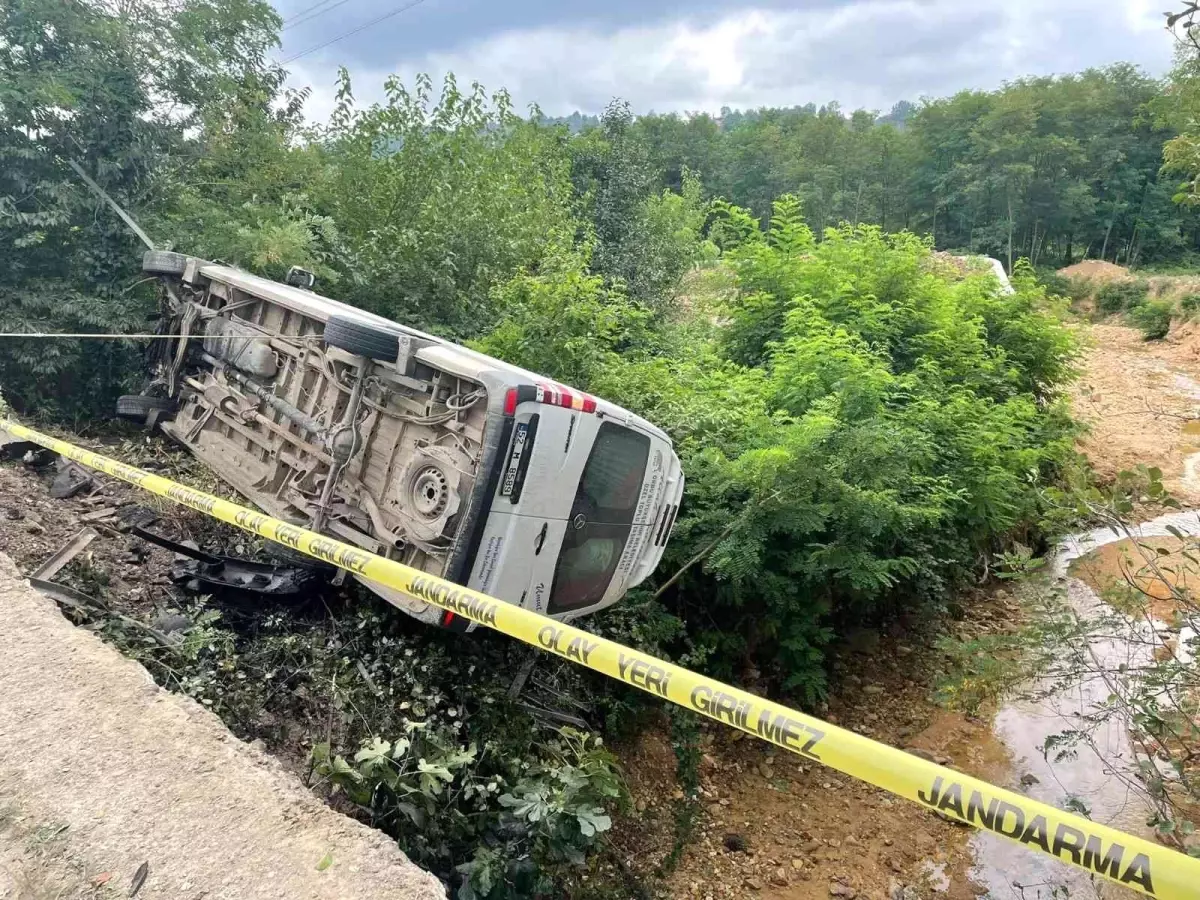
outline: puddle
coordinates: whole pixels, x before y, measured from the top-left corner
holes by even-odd
[[[1049,698],[1007,703],[996,715],[994,730],[1013,758],[1012,788],[1061,809],[1069,798],[1086,805],[1091,819],[1130,833],[1151,837],[1145,823],[1148,811],[1137,785],[1137,759],[1127,733],[1126,724],[1119,716],[1110,716],[1093,735],[1096,752],[1081,745],[1077,757],[1047,761],[1042,749],[1047,738],[1081,726],[1081,719],[1105,703],[1111,692],[1099,676],[1087,676],[1058,690]],[[983,831],[971,837],[976,864],[971,876],[993,900],[1056,900],[1084,898],[1122,898],[1140,896],[1126,889],[1092,881],[1086,873]],[[1069,604],[1084,620],[1097,618],[1106,608],[1093,589],[1067,571],[1072,561],[1094,550],[1124,538],[1103,527],[1064,540],[1051,560],[1051,574],[1065,585]],[[1135,669],[1150,658],[1155,638],[1148,623],[1128,626],[1127,633],[1095,638],[1089,649],[1104,669],[1114,672],[1121,663]],[[1170,526],[1185,534],[1200,534],[1200,513],[1190,512],[1167,515],[1132,528],[1135,537],[1168,536]],[[1034,682],[1027,693],[1034,693],[1040,685]]]

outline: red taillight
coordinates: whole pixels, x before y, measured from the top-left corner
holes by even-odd
[[[571,409],[587,413],[596,413],[597,403],[595,398],[552,382],[550,383],[538,383],[533,386],[532,396],[526,395],[525,399],[530,399],[539,404]],[[516,404],[513,391],[511,388],[506,396],[505,412],[509,415],[514,414]]]
[[[449,627],[455,618],[455,614],[449,611],[446,611],[443,616],[442,621],[442,627]]]
[[[513,416],[516,410],[518,399],[518,390],[515,388],[511,388],[506,391],[504,406],[504,415],[509,416]]]

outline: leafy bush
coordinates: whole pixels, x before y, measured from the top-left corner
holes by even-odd
[[[1163,300],[1153,300],[1135,307],[1129,312],[1129,320],[1142,331],[1146,340],[1160,339],[1166,336],[1169,331],[1173,314],[1173,308],[1170,302]]]
[[[1120,279],[1111,281],[1103,285],[1096,293],[1097,310],[1102,313],[1110,314],[1133,308],[1145,302],[1149,291],[1149,284],[1144,280]]]
[[[498,900],[562,894],[584,857],[610,825],[609,812],[625,800],[615,761],[597,737],[565,729],[531,741],[535,722],[507,700],[505,672],[520,664],[510,642],[482,634],[467,647],[434,630],[412,626],[383,602],[366,593],[337,618],[307,619],[294,611],[270,613],[255,620],[253,629],[234,629],[233,619],[205,598],[183,610],[193,624],[170,651],[127,618],[108,618],[96,623],[122,650],[140,660],[161,684],[192,697],[221,716],[235,734],[293,751],[297,743],[310,747],[315,789],[346,798],[374,825],[394,836],[413,861],[459,887],[457,896]],[[86,571],[90,593],[106,593],[107,571]]]
[[[793,198],[780,198],[768,232],[724,227],[720,239],[740,286],[717,327],[707,320],[685,323],[653,343],[598,356],[586,387],[642,413],[672,434],[688,476],[685,500],[661,572],[663,577],[700,555],[661,599],[689,627],[686,646],[711,669],[733,678],[748,668],[779,673],[784,686],[814,700],[824,691],[823,649],[838,627],[942,599],[990,554],[1004,550],[1013,536],[1036,542],[1041,511],[1038,485],[1053,480],[1071,457],[1073,425],[1055,396],[1070,374],[1075,344],[1054,314],[1054,304],[1025,267],[1017,266],[1013,295],[1000,294],[986,274],[956,280],[932,270],[929,244],[910,234],[885,235],[878,228],[845,226],[815,242]],[[515,362],[555,363],[534,346],[509,345]],[[721,221],[744,222],[745,211],[728,210]]]
[[[1179,304],[1181,310],[1190,316],[1194,316],[1197,311],[1200,311],[1200,294],[1188,294],[1180,299]]]
[[[1048,293],[1071,298],[1075,279],[1059,274],[1052,270],[1037,272],[1037,278],[1040,284],[1045,288]]]
[[[612,824],[605,808],[624,796],[614,758],[597,739],[565,727],[551,740],[537,744],[533,763],[493,753],[487,759],[473,743],[464,749],[452,735],[435,733],[426,723],[407,722],[403,734],[390,741],[375,737],[363,744],[351,761],[331,753],[327,744],[316,744],[312,753],[315,771],[358,806],[370,810],[374,824],[399,837],[400,843],[419,862],[439,862],[420,850],[447,842],[459,844],[467,837],[475,848],[469,861],[454,866],[463,879],[456,895],[459,900],[494,900],[541,895],[555,890],[555,867],[564,863],[582,865],[585,853]]]

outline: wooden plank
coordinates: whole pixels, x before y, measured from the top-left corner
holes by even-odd
[[[89,545],[98,536],[98,532],[89,526],[81,530],[32,573],[31,577],[48,581]]]

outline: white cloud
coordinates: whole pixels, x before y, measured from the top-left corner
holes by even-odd
[[[636,111],[700,110],[837,101],[845,108],[887,109],[897,100],[949,94],[964,88],[989,88],[1022,76],[1069,72],[1124,59],[1161,74],[1169,63],[1173,45],[1151,0],[975,0],[857,0],[840,6],[799,10],[758,9],[730,12],[707,21],[684,20],[605,31],[595,27],[547,27],[503,32],[451,49],[397,60],[389,71],[348,63],[360,103],[378,99],[385,76],[394,71],[409,83],[416,72],[454,72],[463,84],[476,79],[490,89],[507,87],[520,107],[537,102],[547,114],[599,111],[615,95],[631,101]],[[315,87],[308,114],[320,120],[332,108],[335,59],[347,60],[348,50],[335,44],[327,58],[313,57],[293,65],[293,83]]]

